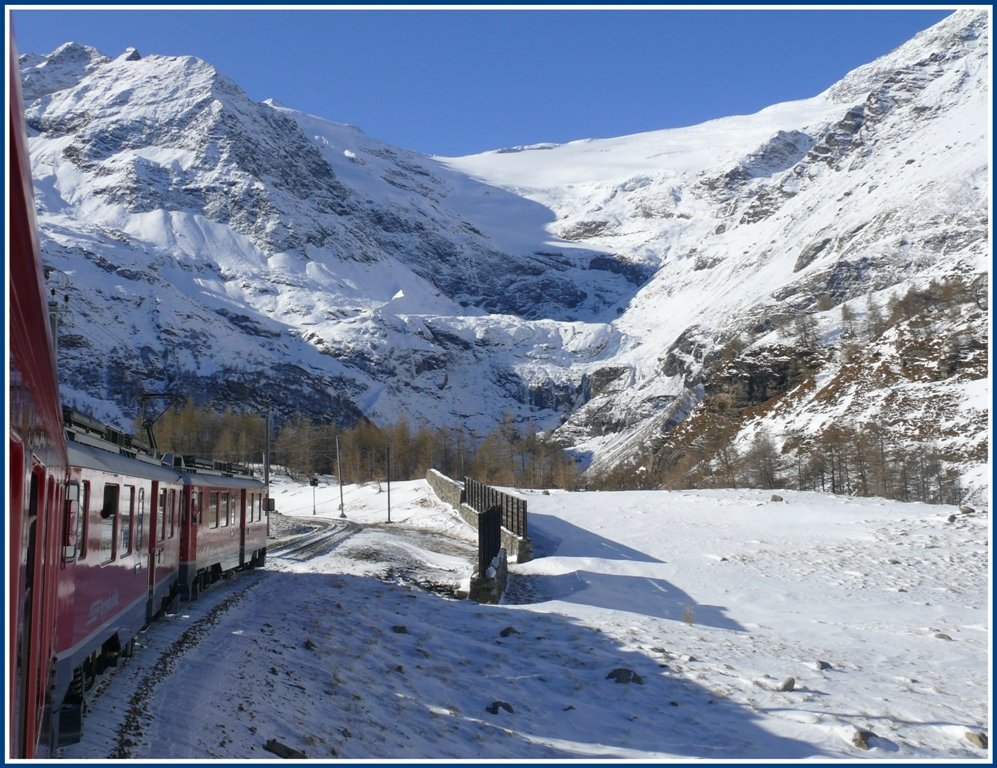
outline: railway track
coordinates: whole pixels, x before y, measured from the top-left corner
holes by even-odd
[[[362,529],[359,524],[343,519],[330,520],[324,518],[291,517],[287,518],[312,529],[268,545],[268,556],[300,562],[325,554]]]

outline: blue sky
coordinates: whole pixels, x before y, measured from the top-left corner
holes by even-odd
[[[456,156],[521,144],[616,136],[693,124],[728,115],[752,113],[771,104],[816,95],[852,69],[886,53],[949,14],[951,10],[903,9],[703,10],[371,10],[319,9],[163,10],[55,10],[39,8],[11,12],[19,52],[47,53],[69,39],[90,45],[113,57],[133,45],[143,54],[197,55],[237,82],[255,101],[270,98],[333,121],[355,124],[369,134],[399,146],[432,154]]]

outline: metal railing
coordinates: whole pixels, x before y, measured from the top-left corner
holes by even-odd
[[[465,477],[463,502],[477,511],[481,513],[493,507],[501,508],[501,526],[518,536],[526,538],[528,534],[527,517],[527,504],[526,500],[511,495],[480,482]]]

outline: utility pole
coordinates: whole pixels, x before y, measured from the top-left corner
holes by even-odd
[[[264,480],[268,502],[267,507],[267,537],[269,538],[271,534],[271,519],[269,506],[270,494],[269,496],[270,474],[270,418],[271,414],[269,410],[265,413],[265,438],[263,459],[264,469]]]
[[[390,514],[391,510],[390,489],[391,485],[391,475],[390,452],[390,444],[386,449],[386,462],[387,484],[387,522],[391,523],[391,518]]]
[[[343,483],[339,439],[338,433],[336,436],[336,448],[337,472],[339,483],[341,501],[340,504],[340,518],[346,518],[344,501],[343,496]]]
[[[265,439],[263,459],[264,467],[264,482],[269,490],[270,476],[270,410],[265,413]]]

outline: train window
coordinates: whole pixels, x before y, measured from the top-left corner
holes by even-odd
[[[63,527],[63,562],[74,562],[78,553],[79,539],[80,499],[80,487],[78,483],[69,483],[66,488],[64,504]]]
[[[136,547],[140,552],[143,546],[144,536],[145,500],[145,488],[140,488],[138,492],[138,507],[137,516],[136,539]]]
[[[169,538],[175,538],[176,516],[176,491],[172,489],[169,493]]]
[[[57,519],[58,505],[63,499],[57,499],[56,490],[56,486],[54,477],[48,475],[47,480],[47,485],[45,505],[47,515],[46,516],[53,520]]]
[[[161,543],[166,537],[166,522],[168,506],[167,505],[168,498],[166,489],[161,489],[159,501],[158,523],[157,527],[158,531],[157,537],[157,541]]]
[[[10,483],[8,488],[9,496],[9,505],[7,509],[12,512],[16,509],[20,510],[23,503],[23,482],[24,450],[19,440],[9,439],[8,455],[10,471]]]
[[[113,561],[116,555],[116,530],[118,515],[119,486],[107,484],[104,488],[104,494],[103,503],[100,514],[102,521],[100,536],[100,554],[101,562],[105,563]]]
[[[215,528],[219,527],[219,495],[216,491],[209,494],[209,523],[211,527]]]
[[[190,523],[197,526],[201,521],[201,514],[204,507],[203,491],[191,491],[190,496]],[[182,511],[182,524],[186,522],[186,507]]]
[[[134,526],[135,506],[135,488],[132,486],[125,486],[125,491],[120,501],[119,512],[119,526],[120,542],[119,553],[122,555],[130,554],[132,550],[132,530]]]
[[[229,495],[226,493],[221,495],[220,500],[220,515],[223,526],[229,526],[230,506],[230,502]]]
[[[40,505],[39,500],[41,493],[40,487],[41,483],[40,477],[43,471],[40,468],[36,467],[32,469],[28,511],[28,517],[37,517]]]
[[[90,493],[91,489],[89,481],[83,481],[81,491],[80,512],[77,524],[77,541],[78,559],[82,560],[86,558],[89,549],[88,545],[89,525],[90,499]]]

